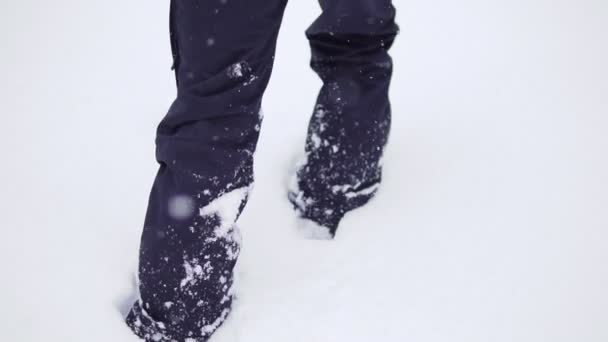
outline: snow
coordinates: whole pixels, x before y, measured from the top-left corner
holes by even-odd
[[[330,230],[326,227],[320,225],[313,221],[303,218],[296,218],[297,222],[296,226],[299,232],[303,238],[315,240],[331,240],[332,236]],[[330,215],[332,210],[328,210]]]
[[[231,78],[238,78],[243,77],[244,70],[246,66],[243,62],[239,62],[232,65],[228,68],[228,76]]]
[[[349,192],[345,193],[345,197],[348,198],[352,198],[364,195],[368,195],[373,193],[377,191],[379,188],[379,184],[375,184],[375,185],[363,189],[359,191],[353,192]]]
[[[394,47],[395,81],[392,90],[394,117],[390,145],[384,160],[384,182],[371,204],[346,216],[334,241],[307,240],[298,235],[297,220],[285,198],[285,180],[295,155],[300,154],[319,82],[308,66],[308,45],[302,33],[319,11],[310,1],[292,1],[288,6],[280,39],[273,76],[264,104],[265,117],[256,158],[256,184],[239,224],[244,240],[238,268],[235,310],[211,342],[312,341],[316,342],[365,341],[467,342],[608,341],[608,159],[608,64],[608,4],[604,1],[446,1],[397,1],[402,32]],[[45,2],[27,0],[0,4],[2,134],[0,138],[0,271],[0,339],[4,341],[137,342],[122,322],[121,313],[133,299],[133,280],[140,232],[151,183],[156,171],[153,149],[155,128],[175,95],[167,28],[168,5],[163,1]]]
[[[200,209],[200,216],[217,215],[220,221],[220,223],[215,232],[218,237],[222,237],[227,235],[233,224],[236,220],[239,213],[239,208],[248,195],[250,188],[248,187],[242,187],[221,195],[206,206]]]
[[[181,288],[189,287],[194,285],[201,279],[208,280],[209,278],[208,274],[212,267],[209,261],[207,261],[201,266],[199,260],[196,258],[190,261],[185,261],[183,265],[186,273],[186,277],[179,283]],[[166,305],[172,302],[166,302],[165,305]]]

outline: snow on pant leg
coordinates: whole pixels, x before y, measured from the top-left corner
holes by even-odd
[[[328,228],[333,236],[345,213],[363,205],[369,201],[378,188],[381,177],[380,161],[390,128],[390,108],[388,92],[392,71],[392,61],[388,52],[398,31],[395,21],[395,10],[390,0],[321,0],[322,14],[306,31],[312,50],[311,66],[324,82],[309,126],[305,149],[307,157],[299,164],[297,174],[290,186],[289,198],[300,215]]]
[[[158,127],[156,156],[160,166],[151,193],[141,241],[139,264],[139,280],[140,298],[134,305],[127,318],[127,323],[137,335],[148,341],[177,341],[204,342],[222,323],[230,312],[232,300],[233,269],[239,252],[240,238],[235,223],[246,202],[249,188],[253,181],[252,158],[258,137],[261,99],[271,73],[277,36],[286,0],[173,0],[171,6],[171,36],[177,85],[177,98]]]

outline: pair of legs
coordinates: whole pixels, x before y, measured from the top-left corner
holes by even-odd
[[[139,273],[140,298],[133,306],[126,321],[137,335],[148,341],[204,342],[223,322],[231,310],[233,271],[240,249],[240,237],[235,223],[247,200],[248,192],[253,180],[253,156],[261,123],[260,104],[272,70],[276,40],[287,0],[171,0],[171,37],[178,94],[168,113],[158,127],[156,156],[160,167],[151,192],[141,243]],[[389,134],[390,114],[388,90],[393,64],[387,52],[397,32],[394,20],[395,11],[390,0],[321,0],[322,14],[306,32],[312,48],[312,67],[324,82],[310,122],[305,149],[306,157],[299,166],[288,196],[298,215],[325,227],[332,236],[345,213],[364,204],[372,197],[380,182],[381,170],[380,159]]]

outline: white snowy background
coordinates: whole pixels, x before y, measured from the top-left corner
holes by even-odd
[[[396,68],[392,90],[394,125],[385,163],[385,184],[372,204],[346,217],[334,242],[304,241],[296,233],[293,215],[285,198],[284,180],[293,157],[302,149],[306,124],[320,83],[308,67],[309,52],[303,31],[319,12],[315,0],[293,0],[288,6],[278,45],[275,71],[265,99],[265,121],[256,159],[257,184],[240,222],[245,244],[239,267],[238,301],[233,314],[211,342],[349,342],[388,341],[395,342],[608,341],[608,3],[604,0],[395,0],[402,32],[392,50]],[[155,129],[175,94],[168,38],[168,1],[1,0],[0,11],[0,341],[137,342],[123,323],[119,311],[131,292],[139,239],[148,193],[156,168],[153,142]]]

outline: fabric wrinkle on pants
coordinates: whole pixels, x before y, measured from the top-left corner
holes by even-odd
[[[261,101],[272,71],[277,36],[286,4],[286,0],[172,0],[170,17],[171,39],[178,96],[157,129],[156,158],[160,165],[150,196],[140,247],[139,274],[140,299],[135,303],[127,318],[127,323],[136,334],[147,341],[173,341],[202,342],[207,340],[229,315],[233,299],[233,270],[239,254],[241,241],[236,222],[246,203],[253,180],[253,159],[261,124]],[[345,213],[364,204],[372,198],[380,182],[382,151],[387,141],[390,124],[388,93],[392,64],[387,52],[397,32],[394,20],[395,11],[389,0],[321,0],[323,13],[306,32],[312,51],[311,66],[324,81],[309,125],[304,158],[290,187],[288,196],[298,214],[328,228],[333,235]]]

